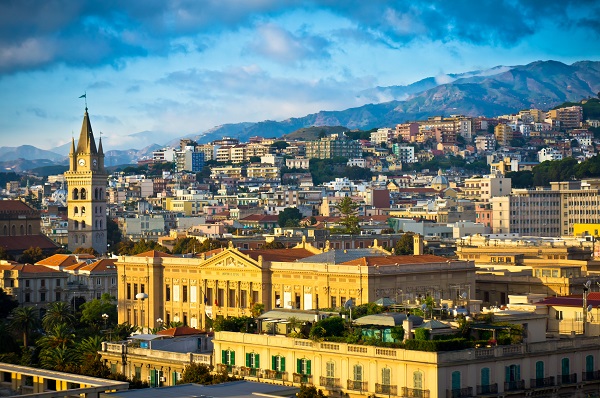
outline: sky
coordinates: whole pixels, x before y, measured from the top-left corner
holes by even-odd
[[[538,60],[556,60],[569,64],[581,60],[600,60],[600,2],[584,0],[441,0],[437,1],[397,0],[324,0],[320,1],[264,0],[0,0],[0,146],[33,145],[47,150],[69,142],[73,134],[78,137],[85,106],[84,93],[96,139],[102,134],[104,149],[141,148],[152,143],[163,144],[174,138],[201,132],[225,123],[252,122],[300,117],[323,110],[341,110],[391,98],[371,98],[360,93],[375,86],[405,85],[433,75],[443,80],[446,74],[491,68],[500,65],[522,65]]]

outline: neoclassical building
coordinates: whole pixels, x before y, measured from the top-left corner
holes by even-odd
[[[263,304],[266,311],[275,308],[317,309],[342,307],[349,298],[358,306],[385,297],[412,304],[430,294],[438,299],[454,299],[464,292],[474,298],[475,280],[474,262],[453,260],[433,255],[421,255],[394,256],[379,246],[375,239],[371,248],[339,250],[326,248],[318,250],[304,241],[291,249],[269,250],[246,250],[234,248],[232,244],[227,248],[210,251],[193,258],[184,258],[153,251],[131,256],[120,256],[116,264],[118,273],[118,303],[119,321],[143,327],[156,327],[158,318],[164,322],[177,321],[196,328],[205,328],[207,318],[250,315],[254,304]],[[148,297],[142,300],[135,297],[144,292]]]

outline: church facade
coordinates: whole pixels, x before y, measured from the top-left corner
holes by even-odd
[[[69,170],[64,174],[68,185],[68,250],[73,251],[79,248],[92,248],[101,255],[107,251],[106,205],[106,195],[107,175],[104,165],[104,156],[101,139],[97,147],[95,142],[87,107],[86,108],[77,147],[73,138],[69,159]]]

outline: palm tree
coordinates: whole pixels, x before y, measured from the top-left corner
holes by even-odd
[[[57,371],[71,371],[79,365],[80,361],[80,356],[77,351],[66,347],[57,347],[51,349],[43,350],[40,354],[40,362],[43,368],[56,370]]]
[[[28,337],[30,332],[36,325],[38,321],[38,317],[34,307],[19,307],[12,311],[12,318],[11,325],[13,329],[19,332],[23,332],[23,344],[26,349],[28,346]]]
[[[66,324],[60,324],[56,326],[43,337],[39,339],[39,346],[43,349],[58,348],[68,348],[73,345],[75,339],[75,335],[70,327]]]
[[[46,331],[50,331],[56,326],[60,324],[71,324],[75,321],[75,317],[72,315],[70,306],[66,303],[62,302],[55,302],[48,305],[46,313],[43,318],[42,321],[43,326]]]
[[[98,351],[100,351],[104,340],[101,336],[92,336],[85,339],[78,343],[77,348],[81,355],[97,355]]]

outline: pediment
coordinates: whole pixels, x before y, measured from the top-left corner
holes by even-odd
[[[234,269],[241,270],[239,269],[254,270],[261,270],[259,262],[241,253],[235,249],[227,249],[222,252],[215,255],[204,261],[200,266],[202,268],[225,269]]]

